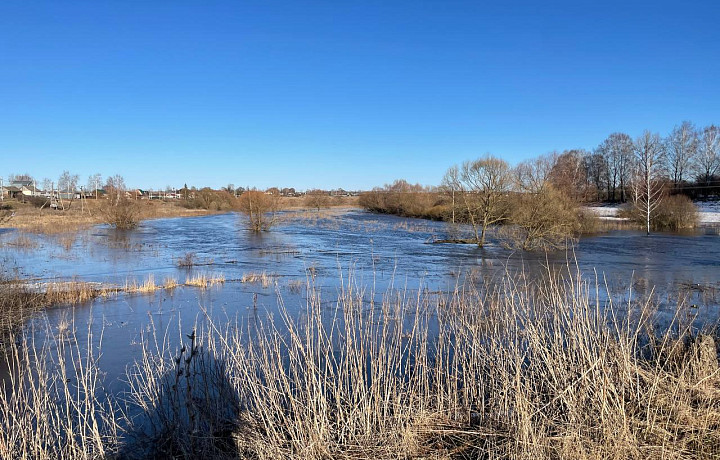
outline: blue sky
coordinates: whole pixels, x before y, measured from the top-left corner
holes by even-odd
[[[636,137],[644,128],[664,134],[685,118],[701,126],[720,121],[720,2],[611,1],[512,2],[388,0],[342,1],[47,1],[0,1],[0,175],[25,172],[55,180],[65,168],[84,177],[93,173],[122,174],[130,186],[147,187],[221,185],[368,188],[398,179],[437,185],[448,166],[490,152],[513,163],[554,150],[595,147],[612,131],[624,131]]]

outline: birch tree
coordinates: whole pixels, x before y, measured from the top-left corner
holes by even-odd
[[[690,121],[684,121],[680,125],[675,127],[668,137],[666,146],[667,152],[667,166],[673,183],[676,188],[683,182],[685,175],[691,167],[697,152],[698,142],[698,137],[696,128]]]
[[[64,171],[61,175],[58,180],[58,187],[57,187],[59,191],[64,191],[72,197],[73,193],[76,190],[79,179],[79,175],[75,174],[72,174],[68,171]]]
[[[444,175],[440,189],[451,199],[451,223],[456,224],[456,215],[457,203],[463,192],[464,194],[463,186],[460,180],[460,173],[457,165],[454,165],[448,169]]]
[[[633,203],[645,222],[647,235],[650,235],[650,227],[652,218],[661,201],[663,190],[662,182],[663,164],[665,154],[663,144],[659,135],[646,131],[637,138],[634,144],[634,156],[635,162],[634,175],[632,183]]]
[[[711,125],[703,129],[699,144],[697,165],[698,175],[698,182],[704,184],[707,188],[711,185],[714,176],[716,176],[720,170],[720,128],[714,125]]]

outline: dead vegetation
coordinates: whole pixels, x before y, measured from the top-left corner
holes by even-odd
[[[265,272],[259,273],[253,273],[244,273],[240,280],[241,283],[256,284],[260,284],[264,288],[271,287],[274,283],[277,275],[273,274],[269,274]]]
[[[27,232],[49,234],[73,233],[79,230],[108,221],[107,216],[103,214],[103,207],[107,205],[107,199],[102,198],[98,200],[85,200],[82,206],[75,205],[64,210],[56,210],[46,207],[42,209],[35,207],[29,203],[12,202],[13,211],[2,211],[8,214],[5,218],[0,218],[0,227],[13,228]],[[171,217],[187,217],[208,214],[217,211],[201,209],[187,209],[174,202],[139,200],[129,200],[137,213],[133,217],[140,221],[149,219]]]
[[[220,274],[201,273],[197,273],[197,274],[190,276],[186,279],[185,286],[191,286],[198,287],[204,289],[216,285],[223,284],[225,283],[225,279],[224,275]]]
[[[188,331],[182,345],[157,348],[153,337],[145,337],[143,357],[129,370],[129,411],[119,411],[116,397],[102,398],[100,372],[94,351],[26,339],[27,347],[12,347],[13,379],[0,394],[0,455],[31,458],[117,456],[128,459],[145,457],[294,459],[359,458],[531,458],[536,459],[673,458],[678,459],[717,458],[720,441],[720,372],[717,359],[717,335],[694,333],[683,307],[665,332],[656,332],[653,302],[642,300],[600,303],[595,285],[576,278],[549,274],[544,282],[532,283],[508,276],[491,287],[478,288],[470,281],[449,294],[386,292],[381,303],[373,304],[352,282],[339,292],[335,310],[321,306],[319,293],[310,285],[307,306],[300,316],[280,306],[277,319],[255,325],[252,334],[241,327],[226,327],[206,319],[202,331]],[[36,361],[42,358],[32,370],[23,363]],[[140,414],[123,419],[123,413]]]

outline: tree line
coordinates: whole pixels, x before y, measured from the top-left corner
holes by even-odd
[[[491,155],[449,167],[440,185],[427,187],[401,180],[382,187],[377,187],[361,196],[360,205],[371,211],[469,224],[474,234],[474,240],[480,247],[486,244],[488,230],[498,227],[500,236],[510,245],[525,249],[563,247],[581,232],[592,226],[592,217],[582,211],[581,205],[593,202],[632,203],[622,212],[647,230],[676,229],[695,225],[697,218],[691,198],[717,196],[720,190],[720,130],[714,124],[699,130],[691,122],[682,122],[666,137],[646,131],[635,139],[624,133],[612,133],[593,151],[576,149],[546,154],[511,167],[505,160]]]

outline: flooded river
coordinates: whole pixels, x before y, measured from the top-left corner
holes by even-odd
[[[320,290],[327,308],[332,308],[339,285],[352,278],[358,286],[380,294],[390,287],[411,290],[450,291],[468,275],[485,282],[501,277],[506,273],[539,276],[550,268],[579,267],[583,275],[617,289],[655,290],[665,309],[673,309],[678,295],[685,295],[706,324],[717,321],[719,314],[716,293],[720,286],[720,238],[710,230],[686,235],[657,233],[648,237],[639,232],[619,231],[583,238],[572,252],[514,252],[495,243],[481,249],[473,245],[432,244],[433,240],[447,238],[448,228],[444,223],[371,214],[357,210],[316,212],[287,213],[271,231],[256,235],[245,229],[243,217],[234,213],[191,218],[179,218],[144,221],[137,230],[122,232],[101,225],[71,236],[22,235],[13,231],[0,233],[0,259],[5,269],[20,278],[43,282],[72,279],[121,285],[134,281],[141,283],[152,275],[158,284],[169,277],[181,283],[198,273],[224,276],[226,283],[205,290],[184,286],[147,295],[123,294],[73,307],[56,307],[45,313],[50,324],[73,323],[79,342],[89,331],[103,340],[102,366],[111,381],[122,376],[128,363],[139,355],[141,339],[154,331],[179,335],[178,328],[186,332],[207,313],[219,321],[249,324],[274,313],[281,297],[285,307],[292,311],[304,308],[305,284],[311,280]],[[249,275],[265,273],[268,284],[240,282]],[[196,265],[182,268],[178,262],[190,257]]]

